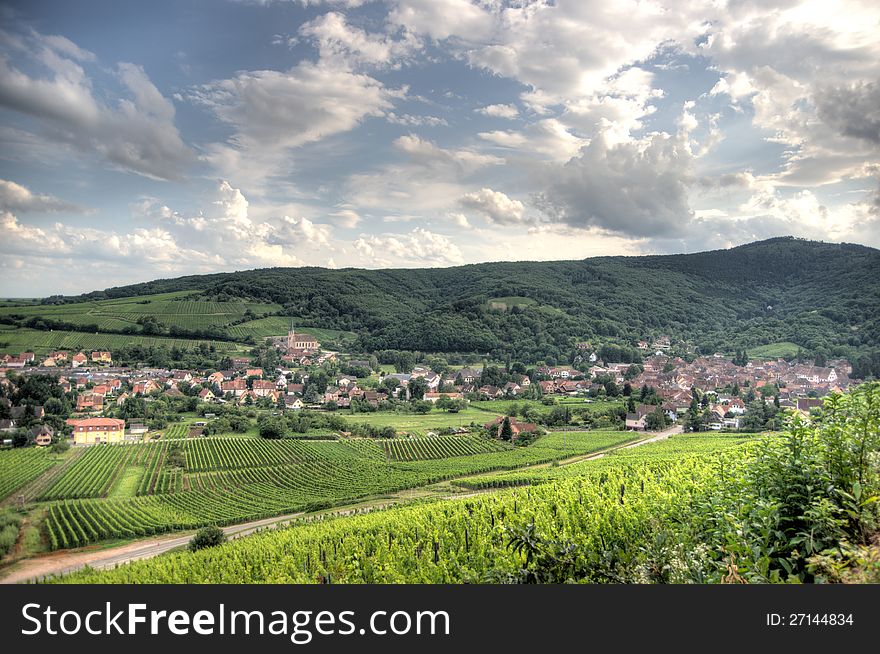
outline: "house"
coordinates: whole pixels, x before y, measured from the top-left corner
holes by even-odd
[[[199,400],[206,402],[210,402],[216,399],[216,397],[212,391],[207,388],[203,388],[198,394]]]
[[[500,438],[505,419],[509,420],[512,433],[511,441],[515,441],[520,433],[533,433],[539,430],[538,425],[533,423],[520,422],[514,417],[498,416],[495,420],[483,426],[488,430],[496,429],[496,437]]]
[[[88,362],[87,358],[83,352],[79,352],[72,357],[71,360],[72,367],[76,368],[81,366]]]
[[[147,380],[137,381],[133,386],[132,394],[136,395],[147,395],[160,390],[160,386],[153,380],[149,379]]]
[[[287,385],[286,390],[286,395],[302,395],[304,388],[304,384],[300,383],[301,384],[294,384],[292,383]]]
[[[480,376],[480,374],[473,370],[469,368],[461,368],[456,375],[455,379],[457,384],[471,384],[475,382]]]
[[[108,364],[112,363],[112,359],[110,351],[93,351],[90,355],[91,361],[94,363]]]
[[[236,397],[241,397],[248,391],[247,387],[246,380],[242,378],[238,378],[231,381],[225,381],[221,383],[221,390],[223,394],[231,393]]]
[[[285,409],[294,410],[299,410],[303,408],[304,404],[300,398],[288,395],[286,395],[284,399],[285,405]]]
[[[124,405],[125,401],[132,396],[128,393],[126,392],[122,392],[116,399],[116,406],[120,406]]]
[[[357,383],[357,377],[353,375],[341,375],[337,380],[337,386],[347,386],[352,383]]]
[[[222,371],[217,371],[208,375],[207,380],[212,384],[218,384],[222,383],[226,379],[227,379]]]
[[[274,382],[267,380],[254,380],[253,382],[252,389],[255,395],[259,397],[268,397],[276,391],[276,386]]]
[[[235,357],[231,359],[231,361],[234,369],[239,369],[246,368],[250,363],[250,359],[246,357]]]
[[[522,387],[518,384],[514,382],[507,382],[502,389],[504,395],[511,395],[516,396],[522,391]]]
[[[128,428],[128,435],[131,437],[135,437],[141,439],[144,437],[148,430],[148,428],[145,424],[138,422],[130,422]]]
[[[31,433],[34,438],[35,442],[38,447],[43,447],[51,445],[54,433],[52,428],[44,424],[43,425],[35,426],[31,431]]]
[[[187,371],[176,371],[172,376],[172,380],[177,383],[184,382],[190,383],[193,379],[193,375]]]
[[[75,444],[91,444],[121,442],[124,438],[125,420],[110,418],[91,418],[89,419],[73,421],[73,435]]]
[[[812,410],[821,408],[823,404],[823,400],[816,398],[798,398],[796,405],[796,410],[805,416],[809,416]]]
[[[262,379],[263,375],[263,368],[247,368],[246,371],[245,377],[257,377]]]
[[[49,357],[45,359],[44,359],[41,364],[44,367],[56,367],[57,365],[56,361],[53,357]]]
[[[435,403],[444,397],[454,400],[460,400],[464,399],[462,393],[456,392],[446,393],[430,392],[426,392],[424,396],[424,400],[430,402]]]
[[[658,408],[652,405],[643,405],[643,404],[636,407],[636,411],[633,413],[627,413],[625,420],[625,428],[629,430],[644,431],[647,427],[646,421],[648,416]]]
[[[81,412],[97,412],[103,410],[104,399],[102,395],[98,395],[93,393],[86,393],[77,396],[76,411]]]
[[[487,385],[479,388],[479,393],[488,397],[492,399],[498,398],[503,396],[503,392],[502,389],[491,385]]]

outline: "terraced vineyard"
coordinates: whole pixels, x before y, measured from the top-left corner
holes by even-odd
[[[46,450],[30,448],[0,451],[0,500],[4,499],[29,482],[37,477],[53,465],[54,461]]]

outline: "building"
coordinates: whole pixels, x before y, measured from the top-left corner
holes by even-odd
[[[73,432],[74,442],[79,445],[89,445],[93,444],[122,442],[125,434],[125,420],[110,418],[91,418],[89,419],[73,421]]]
[[[35,443],[38,447],[45,447],[52,444],[53,431],[52,428],[44,424],[33,428],[31,432],[34,437]]]
[[[290,355],[295,351],[313,351],[320,349],[320,344],[315,337],[305,333],[296,333],[292,324],[286,339],[286,349]]]
[[[496,437],[500,438],[505,419],[509,420],[512,434],[511,440],[515,441],[520,433],[533,433],[539,430],[538,424],[521,422],[514,417],[499,416],[494,420],[484,425],[487,430],[495,429],[496,433]]]

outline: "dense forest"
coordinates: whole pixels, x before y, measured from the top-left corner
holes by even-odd
[[[576,342],[633,344],[636,340],[663,335],[692,344],[699,352],[731,351],[779,342],[793,342],[811,355],[851,357],[872,369],[880,341],[880,251],[859,245],[822,243],[786,237],[752,243],[731,249],[693,254],[632,257],[600,257],[577,261],[487,263],[448,268],[365,270],[358,269],[276,268],[158,280],[70,297],[54,296],[42,301],[51,304],[133,296],[183,290],[199,290],[206,299],[220,301],[240,298],[283,305],[282,315],[301,317],[304,324],[357,332],[360,350],[396,349],[429,352],[477,352],[529,361],[569,358]],[[501,308],[492,298],[504,298]]]

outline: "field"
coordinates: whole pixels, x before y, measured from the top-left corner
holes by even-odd
[[[446,427],[467,427],[472,422],[482,425],[491,421],[496,416],[501,414],[501,409],[495,410],[482,410],[469,407],[457,413],[452,413],[435,409],[426,414],[381,411],[383,412],[357,413],[351,414],[345,411],[339,413],[349,422],[367,424],[378,427],[392,426],[399,432],[408,432],[425,434],[427,431],[440,429]]]
[[[508,310],[516,306],[521,308],[535,305],[537,302],[532,298],[516,296],[509,296],[505,297],[490,298],[488,301],[489,308],[499,310]]]
[[[507,414],[511,407],[515,406],[521,409],[527,406],[542,411],[550,410],[554,405],[544,405],[541,401],[533,400],[510,400],[504,399],[500,400],[479,401],[471,402],[469,406],[476,409],[487,411],[494,414]],[[588,402],[583,397],[555,397],[556,404],[567,406],[571,408],[586,409],[592,412],[600,412],[612,408],[619,408],[624,406],[624,402],[611,400],[592,400]]]
[[[59,330],[49,331],[26,329],[10,329],[6,326],[0,326],[0,353],[18,353],[24,350],[32,351],[38,354],[44,354],[56,350],[106,350],[111,351],[127,345],[136,344],[147,346],[177,347],[183,349],[188,349],[204,344],[215,347],[219,351],[235,352],[240,348],[234,343],[218,341],[147,336],[76,332]]]
[[[75,573],[61,581],[112,583],[427,583],[497,582],[522,575],[526,560],[518,548],[506,546],[512,534],[529,533],[538,544],[546,533],[565,539],[577,533],[576,557],[588,557],[590,551],[606,551],[618,560],[617,575],[621,577],[638,553],[646,533],[663,524],[687,524],[692,494],[714,483],[717,477],[713,456],[717,456],[718,438],[693,437],[638,448],[610,466],[605,459],[582,464],[570,478],[550,479],[539,485],[484,494],[475,497],[394,508],[365,515],[301,523],[289,528],[252,537],[203,552],[173,554],[149,561],[137,562],[111,571]],[[602,561],[578,560],[579,566],[591,574],[587,581],[611,581]],[[641,452],[668,452],[664,457]]]
[[[774,358],[795,356],[801,348],[797,344],[789,342],[777,342],[748,349],[747,353],[748,357],[757,358],[776,359]]]
[[[76,547],[111,538],[128,538],[212,524],[227,524],[314,508],[327,507],[462,477],[541,464],[617,446],[636,438],[629,432],[574,432],[544,436],[526,448],[470,436],[450,436],[419,438],[315,440],[208,437],[193,439],[165,439],[156,443],[108,445],[74,450],[77,455],[45,483],[35,500],[48,508],[43,528],[48,549]],[[26,475],[7,474],[10,486],[21,486],[51,465],[52,461]],[[44,453],[31,450],[22,451],[35,457]]]
[[[18,352],[28,350],[43,353],[58,349],[113,349],[128,343],[184,348],[193,348],[204,342],[224,352],[239,349],[232,341],[245,342],[252,338],[258,341],[266,337],[286,335],[292,319],[274,314],[281,310],[281,305],[238,301],[216,302],[191,299],[197,292],[185,291],[127,298],[58,305],[44,305],[31,302],[0,302],[0,315],[26,319],[35,317],[92,327],[94,331],[84,332],[57,330],[39,330],[0,325],[0,352]],[[138,320],[151,316],[163,328],[185,330],[199,336],[215,336],[218,331],[228,338],[224,341],[153,336],[105,334],[133,327],[140,330]],[[302,331],[312,334],[320,341],[349,344],[356,339],[355,333],[307,326],[301,326]]]
[[[37,477],[54,463],[49,453],[42,449],[21,449],[17,450],[0,451],[0,501],[10,495],[16,490]]]

